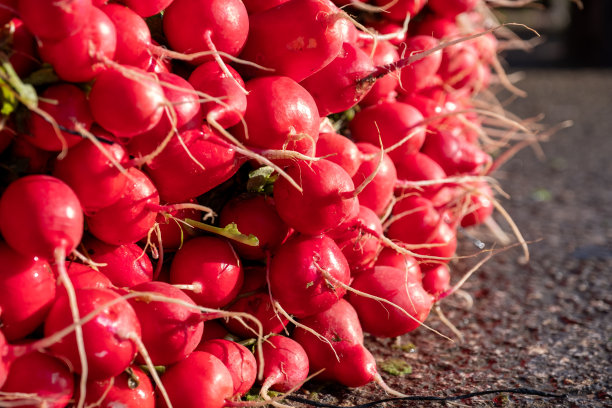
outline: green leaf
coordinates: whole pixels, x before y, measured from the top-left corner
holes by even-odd
[[[268,166],[264,166],[250,172],[248,176],[250,178],[247,182],[247,191],[257,193],[271,193],[272,189],[274,183],[278,177],[274,172],[273,168]]]
[[[241,233],[235,223],[231,223],[222,228],[213,226],[205,223],[190,219],[184,219],[185,222],[193,227],[219,235],[227,238],[244,244],[250,246],[259,246],[259,240],[255,235],[251,234],[247,235]]]

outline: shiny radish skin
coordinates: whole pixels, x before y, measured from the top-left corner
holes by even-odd
[[[410,94],[429,85],[432,77],[436,74],[440,66],[442,59],[442,51],[437,51],[413,63],[402,68],[399,75],[400,83],[399,91],[406,94]],[[416,35],[408,38],[406,42],[406,48],[405,55],[412,56],[433,48],[439,45],[440,41],[436,38],[429,35]]]
[[[422,283],[424,289],[429,293],[437,298],[441,294],[445,292],[450,289],[450,278],[451,280],[450,271],[448,265],[442,264],[433,267],[425,272],[423,276]]]
[[[174,0],[123,0],[122,2],[128,7],[134,11],[142,17],[150,17],[155,15],[161,12],[167,8]]]
[[[375,0],[375,4],[382,7],[391,4],[390,7],[386,8],[384,15],[389,19],[402,23],[408,14],[412,19],[421,11],[426,4],[428,0],[400,0],[396,1],[392,0]]]
[[[411,280],[421,281],[423,276],[419,263],[415,257],[407,254],[400,253],[389,247],[386,247],[381,250],[376,259],[375,266],[390,266],[407,272]]]
[[[274,334],[279,334],[288,326],[289,322],[287,318],[279,314],[277,314],[272,303],[268,290],[264,289],[240,297],[235,301],[229,304],[226,308],[229,312],[247,313],[255,317],[261,322],[263,335]],[[228,331],[237,336],[243,338],[252,338],[256,336],[258,328],[254,323],[249,320],[244,320],[246,327],[242,323],[235,319],[230,319],[222,322]]]
[[[309,370],[309,363],[307,355],[302,346],[294,340],[283,336],[278,335],[269,337],[262,347],[263,357],[263,362],[258,361],[258,364],[264,364],[263,374],[264,380],[262,386],[262,392],[270,389],[281,392],[287,392],[294,388],[298,387],[306,380]]]
[[[41,40],[58,41],[68,37],[76,33],[85,26],[92,8],[92,0],[71,0],[59,2],[48,0],[19,0],[16,5],[18,8],[18,14],[23,20],[27,28],[36,36]]]
[[[66,261],[65,264],[66,270],[72,284],[75,289],[114,289],[114,286],[110,280],[102,273],[89,266],[70,261]],[[65,288],[61,287],[58,290],[58,296],[66,294]],[[57,276],[57,264],[52,267]]]
[[[399,76],[397,72],[392,72],[382,77],[377,79],[366,94],[359,103],[363,107],[375,104],[381,101],[389,101],[394,99],[397,94],[396,89],[399,84]],[[375,48],[373,42],[368,43],[360,48],[369,56],[371,55],[374,66],[381,66],[389,64],[399,60],[400,56],[396,47],[390,41],[378,41]]]
[[[86,405],[93,404],[101,408],[112,408],[118,405],[125,408],[155,408],[155,395],[153,386],[147,374],[137,366],[132,365],[119,375],[110,379],[98,381],[88,381],[87,385],[85,401]]]
[[[353,177],[357,171],[361,163],[362,158],[359,150],[356,144],[349,138],[335,132],[328,132],[327,131],[319,134],[316,146],[316,157],[326,157],[326,159],[340,165],[346,171],[349,176]]]
[[[107,4],[100,8],[111,20],[116,28],[117,36],[117,42],[114,60],[119,64],[132,66],[144,69],[148,67],[151,57],[150,49],[152,44],[152,40],[150,31],[144,19],[137,14],[134,10],[119,4]]]
[[[358,187],[375,172],[375,175],[366,187],[360,192],[358,196],[360,204],[369,208],[379,216],[383,215],[387,209],[393,198],[393,194],[397,180],[397,173],[395,165],[390,156],[386,153],[381,154],[380,148],[375,145],[369,143],[359,142],[357,146],[362,156],[362,160],[358,170],[352,178],[354,185]]]

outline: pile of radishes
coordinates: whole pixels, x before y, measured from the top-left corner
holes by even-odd
[[[520,94],[504,74],[497,58],[498,44],[488,7],[480,0],[115,0],[0,0],[2,115],[0,137],[2,156],[0,221],[0,406],[204,407],[255,406],[263,403],[242,401],[246,393],[260,394],[264,404],[283,406],[282,395],[300,388],[310,375],[356,388],[376,380],[390,394],[377,369],[375,359],[364,345],[364,332],[389,339],[421,327],[435,302],[452,293],[449,262],[455,258],[458,229],[486,222],[496,206],[488,173],[498,165],[491,156],[517,138],[522,127],[496,103],[489,88],[492,81]]]

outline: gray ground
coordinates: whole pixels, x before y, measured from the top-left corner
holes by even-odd
[[[445,313],[463,334],[465,341],[452,343],[423,329],[402,338],[403,343],[414,343],[416,351],[409,353],[393,347],[390,340],[367,339],[367,345],[381,362],[394,358],[403,358],[412,366],[412,374],[398,377],[383,373],[385,380],[394,388],[411,395],[447,396],[485,390],[522,387],[568,395],[566,399],[500,394],[467,399],[453,403],[462,406],[597,407],[612,406],[612,352],[611,285],[612,269],[612,71],[580,70],[528,70],[519,85],[530,93],[527,99],[514,102],[508,109],[523,118],[545,113],[544,123],[551,125],[569,119],[575,122],[574,127],[558,132],[542,147],[547,157],[541,162],[530,148],[522,151],[495,174],[512,198],[503,202],[527,240],[538,241],[531,244],[531,261],[525,267],[517,262],[521,252],[514,250],[495,256],[463,287],[473,296],[474,304],[470,310],[461,298],[448,299],[441,304]],[[311,383],[308,387],[318,401],[343,406],[360,404],[386,397],[375,385],[357,389],[348,389],[332,385]],[[450,403],[428,402],[394,402],[384,406],[442,406]],[[449,336],[450,331],[432,314],[427,322]],[[457,265],[455,277],[468,269],[473,261],[462,261]],[[475,250],[468,245],[462,245],[464,253]],[[483,230],[474,232],[486,238]]]

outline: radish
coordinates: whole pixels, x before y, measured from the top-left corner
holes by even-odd
[[[422,272],[417,261],[413,256],[403,253],[399,253],[391,248],[385,247],[379,253],[375,261],[375,266],[390,266],[398,269],[407,271],[408,273],[414,280],[419,281],[422,279]]]
[[[239,231],[243,234],[253,234],[258,237],[259,245],[255,247],[240,243],[235,244],[236,252],[242,257],[246,259],[265,259],[266,253],[271,252],[275,252],[287,236],[289,229],[279,216],[276,210],[272,199],[261,195],[253,196],[238,196],[228,202],[223,208],[220,214],[220,225],[227,225],[231,223],[235,223]]]
[[[201,344],[210,340],[228,338],[226,337],[231,336],[227,330],[217,319],[213,319],[215,320],[210,320],[206,321],[206,326],[203,334]]]
[[[151,40],[151,34],[145,20],[138,15],[133,9],[117,4],[109,4],[100,8],[111,20],[116,28],[117,36],[117,42],[114,60],[120,64],[125,65],[129,65],[144,69],[148,67],[151,57],[150,52]]]
[[[423,288],[429,293],[437,298],[441,294],[449,290],[450,288],[450,270],[447,264],[442,264],[432,267],[425,271],[422,280]]]
[[[266,10],[277,6],[288,1],[289,0],[242,0],[249,14],[257,13],[257,12]]]
[[[269,389],[282,392],[287,392],[298,387],[306,380],[309,370],[309,364],[307,355],[302,346],[291,338],[275,335],[268,338],[263,344],[263,361],[258,359],[258,364],[264,364],[263,375],[264,379],[260,393],[265,399],[270,399],[267,395]]]
[[[467,200],[468,203],[466,212],[462,213],[461,219],[460,223],[462,227],[468,227],[480,224],[486,221],[487,218],[491,216],[494,208],[494,205],[492,201],[493,197],[493,193],[489,185],[483,182],[477,184],[475,191],[468,191]]]
[[[163,384],[174,407],[187,408],[222,408],[233,395],[233,380],[230,372],[220,359],[209,353],[201,351],[194,351],[185,359],[169,367],[161,378]],[[158,399],[156,406],[160,408],[168,407],[163,399]]]
[[[411,25],[411,30],[412,35],[420,35],[431,36],[440,39],[448,39],[456,37],[460,35],[460,31],[456,23],[455,18],[444,17],[434,13],[431,13],[424,16],[413,25]]]
[[[85,93],[75,85],[69,84],[57,84],[48,88],[40,95],[43,100],[39,104],[39,108],[48,114],[56,123],[73,132],[79,128],[89,129],[94,120],[90,112]],[[57,151],[74,146],[81,141],[81,137],[64,131],[60,132],[45,118],[36,113],[31,113],[28,122],[29,134],[24,135],[28,142],[42,149],[50,151]]]
[[[0,274],[0,317],[2,324],[2,331],[9,341],[20,339],[29,334],[44,321],[45,317],[53,302],[56,292],[56,280],[47,261],[37,257],[23,255],[16,252],[3,242],[0,245],[0,263],[2,267]]]
[[[28,29],[41,40],[58,41],[66,38],[76,33],[86,25],[90,17],[92,6],[92,0],[70,0],[60,3],[50,0],[19,0],[17,3],[19,7],[19,14]]]
[[[249,20],[246,8],[240,0],[175,0],[164,10],[163,23],[163,31],[172,49],[181,53],[196,53],[206,51],[222,52],[236,57],[242,49],[249,33]],[[198,64],[213,57],[201,57],[191,62]]]
[[[149,17],[159,13],[166,9],[174,0],[122,0],[122,4],[123,3],[142,17]]]
[[[53,175],[62,180],[70,186],[78,197],[85,213],[91,213],[108,206],[119,200],[128,182],[128,178],[113,164],[124,162],[127,158],[127,153],[123,147],[117,143],[98,145],[89,140],[84,140],[75,146],[69,149],[66,156],[55,161]]]
[[[102,72],[98,75],[91,89],[89,96],[89,105],[95,121],[101,126],[116,136],[129,138],[152,129],[162,118],[166,99],[162,88],[155,76],[132,66],[128,73],[115,69],[109,69]],[[122,95],[121,99],[116,97]]]
[[[98,380],[116,376],[128,367],[136,355],[137,347],[134,337],[140,337],[140,324],[134,311],[127,301],[120,299],[119,295],[110,290],[100,289],[76,289],[76,295],[79,312],[83,316],[112,301],[112,306],[107,306],[101,309],[92,320],[84,324],[82,328],[85,344],[89,379]],[[48,337],[72,324],[72,320],[67,296],[59,295],[45,320],[44,333]],[[52,353],[68,361],[76,373],[81,373],[83,368],[80,361],[74,334],[70,334],[49,346]]]
[[[456,89],[468,88],[476,84],[478,72],[477,68],[480,63],[479,57],[474,47],[466,43],[461,43],[445,48],[442,53],[442,59],[439,68],[437,72],[440,76],[445,84]]]
[[[389,19],[401,22],[404,21],[407,16],[414,17],[421,11],[427,2],[427,0],[375,0],[375,3],[380,6],[385,8],[385,17]]]
[[[288,326],[289,320],[277,312],[271,300],[267,289],[240,296],[226,307],[227,311],[234,312],[248,313],[258,319],[261,323],[264,335],[281,333]],[[253,338],[257,332],[257,327],[251,321],[245,321],[245,324],[235,319],[230,319],[223,322],[224,326],[233,334],[241,338]]]
[[[397,306],[389,305],[353,292],[348,293],[348,300],[358,313],[359,319],[364,330],[378,337],[394,337],[402,335],[417,328],[426,319],[433,304],[433,297],[426,292],[419,281],[414,280],[406,271],[386,266],[375,266],[375,267],[356,276],[351,286],[356,290],[388,300]],[[400,307],[404,310],[399,310],[396,306]]]
[[[74,82],[84,82],[92,80],[107,67],[107,62],[114,58],[116,47],[116,29],[108,16],[96,7],[91,7],[88,16],[83,19],[85,25],[76,33],[59,41],[43,40],[39,47],[39,51],[43,61],[50,63],[59,77],[65,81]],[[33,4],[32,9],[39,13],[39,8]],[[52,28],[55,29],[56,21],[48,20],[53,22]],[[29,2],[38,4],[37,0],[30,0]],[[47,14],[42,14],[45,19]],[[45,4],[51,1],[45,0]]]
[[[431,83],[431,79],[437,72],[440,66],[442,59],[442,52],[437,51],[407,66],[403,67],[400,71],[400,91],[409,94],[415,91],[426,87]],[[418,35],[407,38],[405,53],[410,56],[429,50],[439,45],[440,41],[434,37],[427,35]]]
[[[462,13],[467,12],[473,9],[477,4],[479,0],[429,0],[427,4],[430,9],[436,13],[448,17],[454,17]]]
[[[152,243],[166,252],[173,252],[180,248],[184,242],[198,235],[198,230],[184,223],[185,219],[197,220],[202,219],[202,211],[190,208],[182,208],[180,209],[171,209],[158,213],[156,219],[159,229],[160,240],[157,233],[151,236]]]
[[[139,320],[142,332],[142,341],[148,351],[151,361],[156,365],[169,365],[181,361],[191,353],[199,345],[203,332],[204,324],[198,312],[183,305],[173,303],[151,300],[145,295],[137,297],[128,300]],[[145,282],[132,287],[132,291],[158,294],[190,304],[196,305],[183,291],[163,282]]]
[[[354,185],[360,185],[369,179],[369,183],[358,194],[360,204],[369,208],[380,217],[384,214],[392,199],[397,179],[397,174],[395,166],[389,155],[383,152],[377,147],[369,143],[359,142],[357,146],[362,155],[362,160],[358,170],[352,178]]]
[[[129,287],[151,281],[153,276],[153,268],[150,259],[138,245],[134,244],[111,245],[87,235],[82,242],[87,254],[94,262],[106,265],[97,267],[116,287]]]
[[[0,0],[0,25],[4,25],[10,21],[14,16],[14,15],[18,13],[18,0]]]
[[[50,355],[39,352],[32,352],[15,359],[12,363],[5,382],[1,389],[3,393],[12,394],[18,398],[11,403],[17,406],[60,408],[67,406],[71,400],[74,390],[74,382],[73,375],[66,363]]]
[[[341,51],[343,41],[340,10],[327,0],[290,0],[276,7],[250,15],[248,37],[240,58],[274,70],[274,75],[286,76],[292,78],[295,82],[300,82],[330,63]],[[250,67],[245,67],[240,70],[247,77],[268,75],[267,71],[258,70]]]
[[[483,171],[492,161],[491,156],[475,145],[464,140],[448,131],[439,127],[433,132],[428,135],[422,147],[422,152],[430,157],[438,163],[448,175],[465,174],[477,174]]]
[[[37,53],[36,39],[24,25],[22,21],[17,18],[13,18],[10,22],[9,30],[12,49],[10,53],[9,61],[13,68],[20,78],[26,78],[41,65]]]
[[[328,308],[344,296],[346,289],[335,282],[335,280],[348,285],[350,278],[350,272],[348,264],[338,245],[330,238],[325,235],[312,236],[298,235],[291,238],[281,246],[271,261],[268,277],[272,296],[279,302],[283,309],[299,318],[308,316]]]
[[[396,193],[401,193],[406,194],[415,193],[420,195],[431,200],[441,188],[445,188],[443,184],[436,184],[419,187],[410,184],[409,182],[413,182],[431,180],[441,180],[447,177],[446,173],[438,163],[427,155],[420,152],[404,156],[403,160],[395,161],[397,173],[398,182],[396,186]]]
[[[399,82],[398,74],[394,72],[386,75],[376,80],[368,92],[359,103],[362,106],[368,106],[383,101],[389,101],[393,100],[397,93],[395,90]],[[381,66],[390,64],[400,59],[399,53],[394,45],[388,41],[380,41],[375,44],[373,41],[366,44],[361,48],[364,52],[372,57],[372,61],[375,66]],[[418,63],[417,61],[411,65]]]
[[[66,264],[66,269],[72,284],[75,289],[114,289],[112,282],[101,272],[96,270],[89,266],[75,262],[67,261]],[[65,294],[63,287],[58,294],[59,295]],[[53,269],[58,269],[55,265]]]
[[[147,236],[148,232],[154,225],[157,213],[156,207],[159,203],[159,195],[151,180],[142,172],[133,167],[127,171],[130,179],[120,199],[110,206],[106,207],[87,217],[87,223],[90,233],[100,240],[112,245],[118,245],[134,243]]]
[[[232,377],[233,389],[233,396],[243,396],[249,391],[255,382],[257,374],[257,363],[254,355],[244,346],[233,341],[222,339],[215,339],[200,344],[196,350],[209,353],[220,359],[228,369]]]
[[[339,165],[347,172],[349,176],[353,177],[357,171],[361,163],[362,158],[359,150],[355,143],[349,138],[334,132],[324,132],[319,134],[316,146],[316,157],[324,157],[328,160],[333,162]]]
[[[274,197],[277,211],[279,215],[289,226],[302,233],[314,235],[333,229],[357,216],[359,205],[353,182],[349,176],[342,167],[328,160],[323,159],[310,163],[299,160],[287,169],[287,174],[292,178],[300,181],[303,192],[299,191],[284,178],[279,178],[274,184]]]
[[[198,305],[211,308],[217,308],[228,304],[237,295],[243,280],[242,264],[230,243],[226,240],[218,237],[205,236],[194,238],[186,242],[176,253],[171,264],[170,275],[171,284],[190,285],[187,293]]]
[[[266,149],[276,149],[291,150],[308,155],[313,155],[318,135],[320,118],[316,103],[310,94],[293,79],[283,76],[271,76],[251,80],[246,82],[247,98],[247,108],[244,117],[246,128],[239,124],[231,128],[230,132],[240,141],[251,147]]]
[[[101,408],[111,408],[119,406],[126,408],[155,408],[155,395],[153,387],[149,378],[138,366],[132,365],[119,375],[113,378],[104,380],[88,382],[87,387],[86,400],[87,406],[94,404]]]

